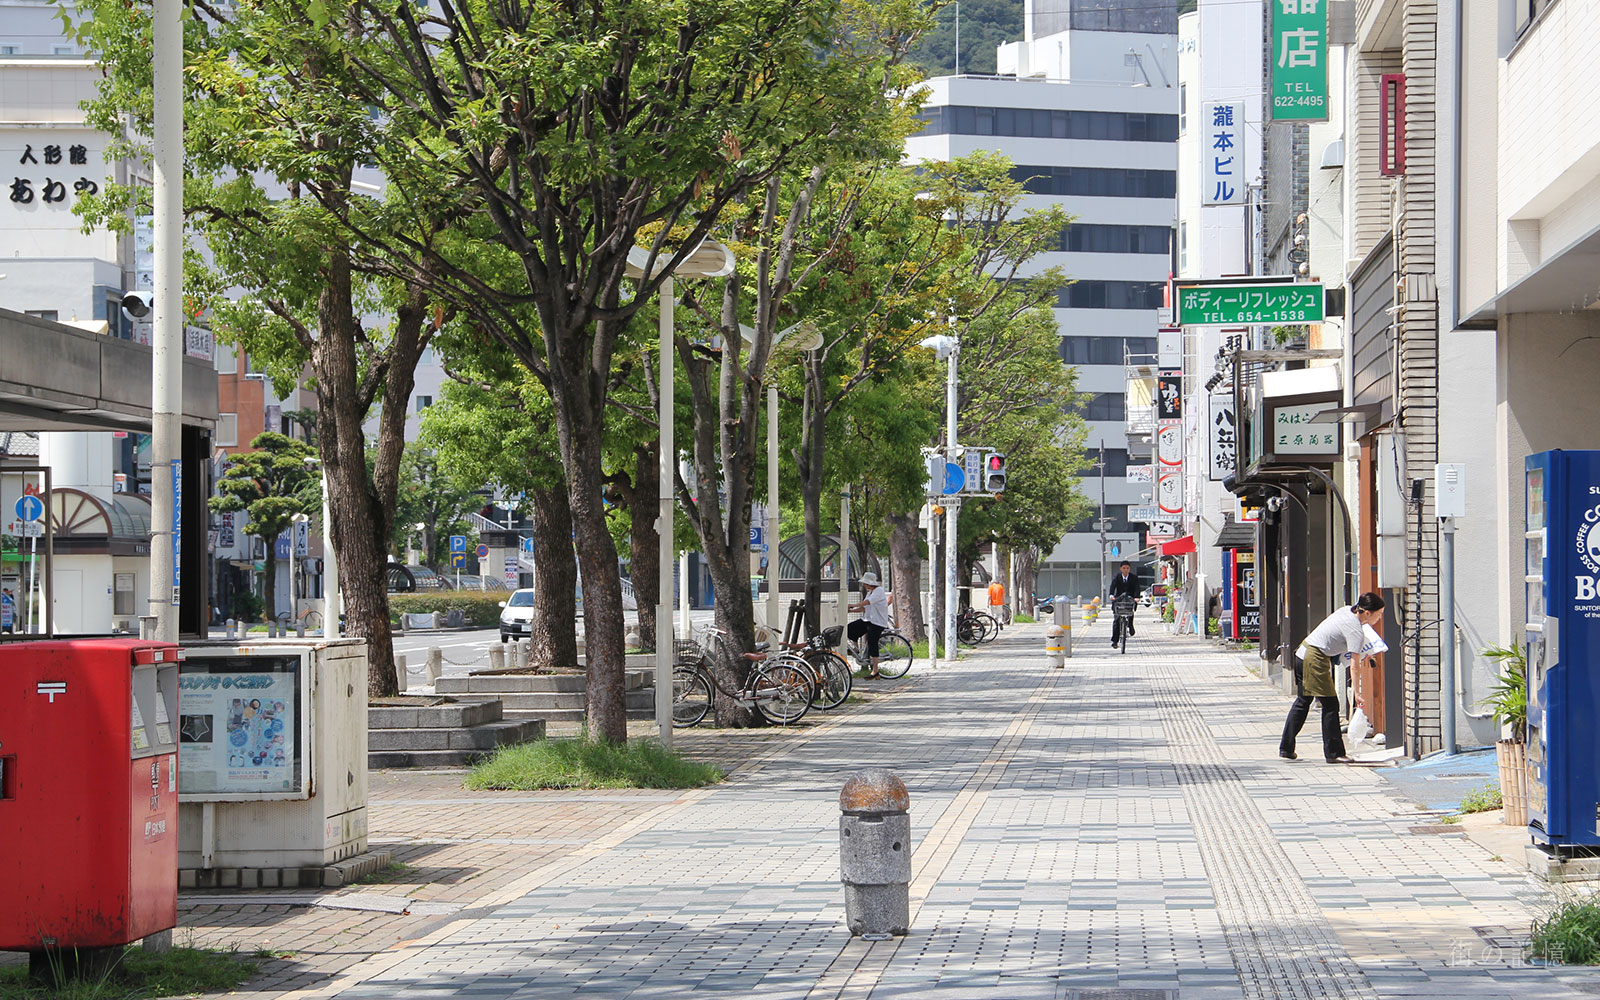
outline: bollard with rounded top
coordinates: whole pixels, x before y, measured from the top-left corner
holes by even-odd
[[[408,686],[408,669],[406,656],[403,654],[397,654],[394,658],[394,662],[397,681],[397,690],[401,693],[405,693]]]
[[[845,889],[847,927],[852,934],[871,941],[909,933],[909,889],[912,845],[910,836],[909,795],[903,782],[888,769],[872,768],[852,774],[840,791],[841,878]]]
[[[1072,658],[1072,602],[1064,596],[1057,596],[1053,603],[1054,624],[1062,629],[1062,644],[1064,651],[1064,658]]]
[[[1045,644],[1045,652],[1049,661],[1053,667],[1060,668],[1064,667],[1066,655],[1064,643],[1064,631],[1060,626],[1052,624],[1046,627]]]
[[[506,657],[505,646],[501,644],[491,645],[489,652],[489,665],[490,669],[495,671],[504,670],[506,665]]]
[[[236,621],[232,618],[226,619],[226,638],[232,641],[235,637]]]
[[[425,679],[427,684],[432,685],[436,684],[442,674],[442,649],[438,647],[430,647],[427,654],[425,670]]]

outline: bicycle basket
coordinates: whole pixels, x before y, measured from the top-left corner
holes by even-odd
[[[820,635],[826,642],[827,646],[831,647],[836,646],[840,643],[843,635],[843,626],[836,625],[823,629]]]
[[[699,642],[692,640],[674,640],[674,665],[680,666],[698,664],[704,655],[704,651]]]
[[[1134,613],[1137,605],[1137,599],[1130,596],[1118,596],[1114,601],[1113,607],[1116,614],[1125,615],[1130,615]]]

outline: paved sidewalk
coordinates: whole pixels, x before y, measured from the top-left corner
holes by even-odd
[[[410,914],[322,910],[362,943],[347,952],[302,910],[185,898],[185,920],[206,940],[289,951],[253,989],[297,996],[670,997],[704,993],[770,998],[967,997],[1193,1000],[1292,998],[1578,998],[1600,994],[1600,976],[1587,970],[1524,967],[1515,944],[1546,895],[1514,869],[1457,833],[1416,832],[1435,824],[1372,770],[1276,758],[1276,740],[1287,702],[1248,673],[1245,659],[1144,621],[1126,656],[1110,652],[1105,622],[1075,631],[1077,655],[1058,671],[1044,664],[1042,627],[1019,625],[954,669],[916,671],[892,693],[795,731],[693,736],[689,752],[745,761],[725,785],[686,793],[464,793],[453,775],[383,775],[374,780],[373,841],[409,845],[412,885],[359,887],[332,895],[412,899]],[[913,934],[872,945],[847,937],[838,874],[837,790],[850,770],[875,763],[895,768],[913,795]],[[1301,738],[1315,750],[1315,719]]]

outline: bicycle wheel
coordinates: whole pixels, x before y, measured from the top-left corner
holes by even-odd
[[[832,650],[812,650],[806,654],[805,660],[818,676],[818,688],[812,704],[822,710],[830,710],[845,702],[853,687],[852,671],[847,661]]]
[[[1127,644],[1131,623],[1130,619],[1123,619],[1120,623],[1121,632],[1120,633],[1120,640],[1121,652],[1124,656],[1127,651]]]
[[[672,706],[673,726],[677,728],[694,726],[702,720],[711,708],[712,694],[710,683],[702,671],[690,668],[681,668],[673,671],[673,701]]]
[[[883,678],[894,679],[905,676],[911,668],[913,656],[912,646],[908,639],[898,632],[886,631],[879,637],[879,673]]]
[[[978,643],[987,643],[998,637],[1000,630],[1000,625],[994,617],[986,613],[978,612],[973,615],[977,624],[981,630],[978,639]]]
[[[962,645],[975,646],[981,642],[983,634],[982,626],[974,619],[970,617],[963,617],[957,621],[956,635],[958,643]]]
[[[770,664],[757,664],[752,671],[749,688],[758,712],[770,723],[784,725],[795,723],[806,714],[812,702],[814,686],[809,669],[803,669],[793,661],[786,659]]]

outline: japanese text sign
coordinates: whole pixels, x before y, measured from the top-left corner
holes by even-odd
[[[1278,406],[1272,412],[1272,424],[1270,450],[1277,457],[1308,455],[1337,455],[1339,451],[1339,424],[1336,417],[1320,415],[1325,411],[1337,407],[1335,402],[1314,403]]]
[[[1243,138],[1245,106],[1243,102],[1207,103],[1202,108],[1202,127],[1200,147],[1202,204],[1209,205],[1244,204],[1247,186]]]
[[[1327,0],[1269,0],[1271,23],[1269,60],[1271,68],[1270,118],[1277,121],[1324,121],[1328,119],[1327,48]]]
[[[1234,396],[1230,393],[1212,393],[1210,397],[1210,409],[1208,423],[1208,435],[1210,443],[1209,480],[1221,481],[1227,476],[1235,473],[1237,468],[1238,440]]]
[[[1158,375],[1156,406],[1158,421],[1179,420],[1182,415],[1182,373],[1177,371],[1164,371]]]
[[[1204,285],[1180,286],[1178,290],[1179,323],[1186,325],[1277,324],[1320,323],[1324,318],[1324,292],[1321,283],[1291,283],[1277,284],[1253,283],[1234,285]]]

